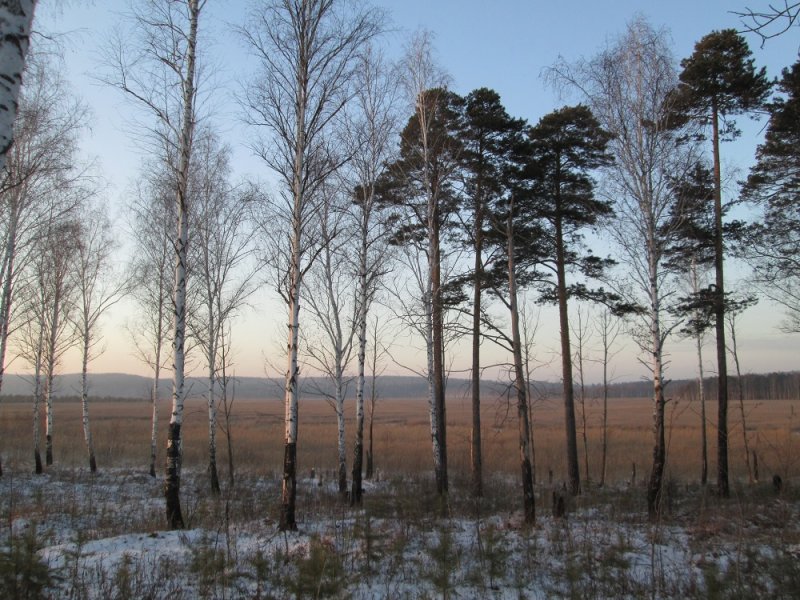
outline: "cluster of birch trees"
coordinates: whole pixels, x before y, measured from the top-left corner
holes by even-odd
[[[570,302],[600,304],[606,373],[617,319],[622,319],[652,377],[654,451],[647,491],[649,515],[659,515],[665,465],[665,343],[679,331],[696,339],[702,391],[703,335],[714,330],[718,373],[717,487],[728,496],[727,329],[751,299],[726,292],[724,266],[731,249],[750,261],[766,295],[787,307],[789,331],[797,331],[798,295],[796,174],[798,65],[784,72],[776,99],[763,69],[756,69],[744,38],[732,30],[712,31],[678,67],[665,34],[639,17],[594,57],[572,63],[560,60],[547,71],[548,82],[577,94],[581,103],[556,110],[532,124],[508,114],[496,92],[482,87],[462,96],[449,89],[447,76],[434,60],[431,35],[419,32],[408,41],[403,59],[391,65],[378,50],[387,19],[375,8],[343,0],[266,0],[252,3],[246,24],[237,30],[257,64],[238,97],[252,150],[279,181],[274,193],[231,181],[230,150],[208,112],[210,89],[204,54],[206,0],[147,0],[137,4],[123,32],[109,42],[102,78],[138,107],[133,128],[147,152],[129,212],[137,250],[127,277],[112,276],[110,226],[75,153],[86,111],[63,90],[55,68],[31,54],[0,188],[4,249],[0,274],[0,383],[9,338],[34,374],[34,408],[46,407],[46,463],[52,462],[52,386],[63,351],[76,344],[82,349],[84,427],[91,468],[96,469],[88,417],[86,369],[99,340],[98,321],[128,291],[139,307],[132,332],[139,357],[153,369],[151,474],[156,475],[159,381],[163,369],[173,373],[164,491],[168,526],[183,528],[180,489],[187,354],[191,349],[207,375],[209,481],[212,494],[221,491],[217,463],[217,410],[230,411],[231,320],[244,308],[259,279],[267,280],[286,305],[285,442],[279,527],[295,529],[300,365],[304,364],[331,380],[324,390],[337,416],[338,490],[354,504],[362,502],[369,353],[374,366],[380,342],[369,317],[379,300],[425,342],[432,454],[437,493],[448,495],[446,388],[449,343],[467,335],[472,341],[471,493],[483,495],[481,444],[481,347],[495,343],[508,352],[509,387],[517,409],[522,500],[525,521],[535,521],[533,426],[530,408],[530,337],[520,307],[526,291],[539,302],[558,306],[568,491],[581,494],[574,380],[582,381],[583,326],[570,323]],[[723,218],[736,198],[723,199],[720,142],[739,135],[732,117],[766,109],[771,114],[767,135],[741,197],[764,207],[764,221],[747,225]],[[349,481],[344,401],[354,377],[356,416]],[[612,241],[599,256],[585,242],[588,230]],[[39,413],[33,415],[36,470],[41,471]],[[705,406],[703,402],[703,481],[707,471]]]

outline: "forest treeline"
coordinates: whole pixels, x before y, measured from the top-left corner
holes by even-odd
[[[742,376],[744,399],[761,401],[780,400],[800,400],[800,372],[776,372],[763,374],[746,374]],[[128,402],[132,400],[149,401],[149,379],[140,376],[115,374],[98,374],[93,376],[90,398],[94,400]],[[391,376],[383,375],[376,378],[375,387],[378,403],[382,399],[401,399],[418,400],[427,398],[427,382],[418,376]],[[235,389],[237,398],[248,401],[282,401],[282,380],[274,378],[236,377]],[[610,401],[621,398],[649,398],[652,390],[650,381],[644,380],[609,383],[608,396]],[[30,383],[25,376],[7,374],[2,395],[2,402],[30,402]],[[301,394],[307,400],[327,399],[335,391],[326,378],[309,377],[302,380],[300,388]],[[79,402],[80,374],[65,374],[58,377],[55,396],[61,402]],[[669,382],[665,391],[670,398],[697,400],[697,380],[679,379]],[[531,393],[533,401],[544,399],[553,400],[560,398],[562,387],[558,382],[530,381]],[[471,380],[451,377],[447,383],[448,401],[459,401],[469,396]],[[508,393],[508,383],[483,379],[481,383],[481,393],[488,399],[505,397]],[[603,386],[599,384],[586,384],[585,395],[591,402],[603,397]],[[202,378],[190,377],[187,384],[196,391],[194,398],[201,398],[204,382]],[[717,389],[715,377],[705,378],[704,392],[707,397],[714,397]],[[729,386],[738,393],[739,378],[729,377]],[[370,380],[365,387],[365,394],[371,397],[374,384]],[[167,390],[170,382],[164,378],[160,384],[162,389]]]

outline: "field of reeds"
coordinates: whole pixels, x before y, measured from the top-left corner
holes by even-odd
[[[276,477],[283,458],[283,405],[277,400],[237,399],[233,405],[229,424],[220,410],[219,465],[224,471],[228,464],[227,431],[231,436],[235,469]],[[374,431],[375,468],[386,476],[424,473],[432,469],[429,423],[426,400],[381,399],[376,407]],[[147,401],[92,401],[89,411],[99,467],[148,468],[152,408]],[[792,400],[745,401],[744,410],[749,449],[756,452],[760,478],[770,480],[775,473],[786,479],[797,477],[800,466],[800,417]],[[607,482],[612,485],[630,481],[635,467],[637,479],[646,478],[652,450],[652,407],[649,399],[611,399],[608,406],[608,439]],[[699,403],[672,399],[667,406],[668,476],[687,483],[698,481],[701,461],[700,410]],[[301,401],[298,451],[300,470],[333,474],[336,467],[336,428],[334,411],[324,400],[315,398]],[[487,473],[517,474],[518,468],[518,447],[516,411],[504,397],[483,400],[482,425],[484,464]],[[557,399],[535,401],[533,411],[536,482],[557,482],[563,477],[565,448],[562,405]],[[28,402],[1,402],[0,407],[0,450],[6,463],[32,468],[32,409]],[[81,468],[86,461],[79,402],[60,398],[54,403],[54,452],[57,465]],[[448,458],[451,477],[469,477],[471,410],[468,398],[448,398]],[[586,400],[585,427],[588,453],[583,444],[584,419],[578,405],[578,439],[582,478],[586,479],[586,462],[588,458],[589,481],[597,481],[600,474],[602,431],[602,406],[598,400]],[[189,400],[185,409],[184,434],[184,466],[203,467],[207,454],[207,409],[203,400]],[[730,466],[732,479],[748,479],[739,403],[732,402],[729,411]],[[713,482],[716,451],[716,401],[707,402],[709,477]],[[159,453],[164,451],[170,403],[161,401]],[[348,446],[352,446],[353,406],[346,406]]]

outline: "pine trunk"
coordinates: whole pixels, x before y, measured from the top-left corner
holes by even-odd
[[[436,449],[439,455],[437,460],[436,479],[437,493],[441,496],[447,495],[448,489],[448,473],[446,439],[446,414],[444,380],[444,340],[443,309],[441,285],[441,265],[439,219],[439,207],[434,197],[429,212],[432,216],[429,221],[430,266],[433,371],[433,393],[437,423],[437,440]]]
[[[480,353],[481,325],[481,293],[483,282],[483,260],[482,256],[483,236],[483,204],[480,190],[478,190],[475,203],[474,248],[475,253],[473,289],[472,356],[471,390],[472,398],[471,464],[472,476],[472,492],[475,497],[483,496],[482,458],[481,437],[481,419],[480,408],[481,404],[480,383],[481,376]]]
[[[556,234],[556,249],[557,289],[559,312],[562,371],[565,417],[567,470],[569,491],[573,496],[580,494],[581,490],[577,444],[576,424],[570,338],[567,293],[566,288],[565,259],[561,216],[557,205],[555,222]]]
[[[527,397],[522,356],[522,350],[517,299],[517,290],[514,253],[513,224],[512,218],[513,212],[513,199],[507,225],[508,265],[510,310],[515,378],[515,386],[517,399],[521,473],[523,497],[523,513],[525,522],[532,525],[535,521],[535,501],[533,483],[533,471]]]
[[[722,219],[721,182],[721,173],[719,147],[719,129],[717,105],[713,102],[712,111],[714,177],[715,186],[714,199],[715,227],[715,323],[718,372],[718,469],[717,476],[718,492],[721,497],[726,498],[730,496],[729,483],[728,450],[728,390],[726,344],[725,339],[724,257]]]

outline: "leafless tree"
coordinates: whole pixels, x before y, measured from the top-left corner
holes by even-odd
[[[607,473],[608,441],[608,408],[609,386],[612,378],[609,370],[611,366],[611,361],[621,350],[614,348],[622,327],[622,322],[619,318],[614,316],[611,310],[606,308],[600,312],[596,325],[596,331],[600,339],[601,356],[600,361],[603,370],[602,385],[602,419],[601,470],[599,484],[600,488],[605,485]]]
[[[102,205],[95,203],[86,207],[80,221],[75,250],[75,264],[72,271],[75,306],[70,315],[75,329],[76,338],[81,350],[81,394],[82,422],[91,473],[96,472],[97,466],[90,426],[88,396],[89,389],[88,372],[89,362],[102,350],[98,345],[101,339],[99,329],[100,320],[109,309],[121,299],[127,291],[128,282],[113,271],[112,262],[113,245],[110,222]]]
[[[584,479],[588,487],[590,481],[589,456],[587,422],[586,391],[585,371],[586,365],[591,359],[587,355],[592,334],[589,323],[589,311],[578,305],[574,319],[570,327],[574,344],[574,363],[577,368],[578,400],[581,414],[581,433],[584,450]]]
[[[251,241],[252,237],[248,221],[251,212],[249,206],[252,196],[246,189],[234,189],[229,183],[229,148],[222,146],[212,133],[206,131],[196,139],[189,190],[193,206],[192,271],[194,283],[190,290],[192,298],[191,305],[195,307],[188,320],[188,325],[203,356],[207,371],[207,402],[209,429],[209,474],[212,493],[218,494],[220,490],[216,455],[217,408],[220,399],[218,392],[223,381],[218,377],[231,353],[222,351],[230,342],[229,325],[255,289],[253,268],[248,264],[252,253]]]
[[[648,510],[652,518],[660,512],[663,475],[666,461],[664,373],[664,343],[678,322],[670,320],[666,309],[673,296],[672,273],[664,265],[665,251],[674,233],[668,224],[673,197],[670,181],[686,172],[691,161],[692,146],[676,146],[676,140],[680,133],[673,128],[668,118],[672,111],[672,93],[678,81],[674,61],[665,32],[655,30],[641,17],[629,23],[624,34],[593,58],[569,64],[561,59],[548,73],[556,83],[578,90],[604,128],[614,136],[608,147],[616,162],[606,170],[603,193],[615,201],[617,217],[609,232],[619,248],[621,261],[628,271],[617,291],[630,302],[643,307],[630,321],[633,336],[642,353],[642,362],[651,373],[653,382],[653,426],[654,438],[653,465],[647,490]]]
[[[0,258],[0,386],[1,390],[10,339],[23,320],[15,318],[15,297],[29,266],[35,259],[38,240],[45,235],[52,224],[72,210],[80,195],[64,192],[80,185],[89,177],[86,169],[77,156],[79,134],[86,124],[86,107],[70,93],[54,59],[43,54],[31,53],[25,75],[26,83],[19,98],[15,142],[5,157],[6,165],[0,180],[0,236],[2,243]]]
[[[38,0],[1,0],[0,5],[0,171],[5,166],[6,156],[13,143],[19,96],[27,54],[29,47],[35,8]]]
[[[275,205],[276,213],[284,216],[285,230],[273,233],[280,236],[279,248],[288,248],[284,283],[281,291],[288,308],[288,362],[285,383],[285,451],[280,523],[281,530],[295,529],[298,409],[298,354],[300,299],[303,278],[319,249],[315,233],[323,185],[344,161],[331,144],[331,126],[353,94],[353,73],[359,51],[380,31],[380,14],[343,0],[272,0],[257,2],[241,32],[259,64],[259,70],[244,93],[243,102],[247,121],[254,131],[252,146],[255,152],[280,178],[283,188]]]
[[[787,0],[769,2],[766,8],[760,9],[745,8],[741,11],[730,11],[735,15],[739,16],[744,26],[744,32],[756,33],[762,39],[762,47],[765,42],[786,32],[797,23],[800,13],[800,3]]]
[[[138,314],[128,326],[136,351],[136,356],[152,370],[151,401],[152,406],[150,452],[150,476],[156,477],[159,390],[161,370],[165,365],[164,347],[169,337],[169,331],[172,314],[169,309],[173,283],[172,260],[175,254],[170,240],[175,219],[174,191],[170,185],[169,174],[157,163],[147,164],[141,169],[144,176],[138,185],[129,207],[131,234],[135,249],[130,267],[131,294],[135,302]]]
[[[346,256],[351,249],[350,243],[355,233],[347,227],[344,200],[338,191],[326,185],[325,199],[320,218],[320,235],[321,251],[318,259],[305,280],[309,309],[312,315],[311,324],[305,335],[306,341],[304,353],[310,366],[323,374],[326,382],[332,386],[320,385],[317,391],[327,398],[337,416],[337,456],[339,493],[344,497],[347,493],[346,449],[344,404],[349,378],[346,374],[354,354],[354,341],[357,307],[355,295],[355,277],[347,262]]]
[[[355,79],[356,93],[346,116],[343,139],[350,161],[343,177],[345,185],[354,190],[350,215],[356,229],[357,255],[350,267],[357,277],[355,334],[357,339],[356,408],[355,439],[353,457],[351,503],[361,504],[364,443],[364,404],[368,317],[380,281],[388,272],[388,233],[385,221],[385,214],[376,197],[376,184],[384,166],[392,157],[394,136],[397,126],[396,102],[397,94],[397,71],[386,62],[377,50],[369,45],[359,56]],[[375,392],[373,388],[370,405],[370,455]],[[372,469],[368,458],[367,472],[371,474]]]
[[[182,453],[181,430],[186,392],[185,383],[186,301],[190,208],[188,188],[195,129],[198,121],[198,33],[200,17],[207,0],[147,0],[132,13],[129,23],[131,32],[118,34],[106,53],[107,72],[101,80],[119,89],[149,117],[144,126],[144,139],[167,166],[175,202],[177,223],[174,238],[175,273],[172,301],[174,314],[173,323],[173,380],[172,405],[167,444],[167,460],[164,487],[167,523],[172,528],[184,528],[184,522],[180,502],[180,488]]]

